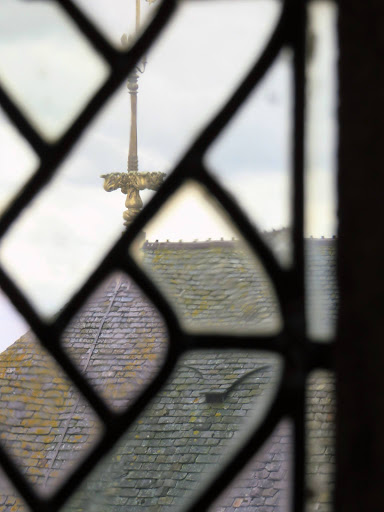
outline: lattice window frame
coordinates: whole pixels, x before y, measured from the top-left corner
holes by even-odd
[[[43,321],[17,286],[0,266],[0,284],[12,303],[28,322],[44,348],[53,356],[93,408],[105,427],[105,433],[94,449],[50,498],[41,497],[22,474],[13,460],[0,444],[0,454],[2,466],[21,495],[33,511],[56,512],[79,486],[86,476],[136,419],[158,390],[166,381],[182,353],[189,350],[230,349],[265,350],[282,356],[285,364],[279,391],[263,422],[226,466],[220,470],[215,480],[192,499],[185,507],[186,511],[205,511],[250,459],[283,417],[291,418],[294,428],[294,461],[293,510],[303,511],[305,498],[305,387],[308,374],[315,369],[330,369],[332,344],[317,343],[306,338],[303,229],[304,221],[304,192],[305,84],[306,2],[302,0],[284,0],[278,23],[258,60],[219,113],[210,121],[193,142],[159,191],[107,254],[99,266],[51,324]],[[205,186],[229,214],[243,237],[265,267],[276,290],[284,322],[283,332],[276,336],[226,335],[208,333],[192,334],[184,331],[167,300],[130,256],[127,249],[146,224],[181,185],[191,178]],[[283,268],[241,210],[204,167],[204,155],[269,69],[283,48],[289,48],[293,56],[293,127],[291,165],[292,198],[291,202],[293,255],[291,267]],[[165,320],[169,334],[169,350],[160,372],[129,410],[121,414],[113,413],[75,366],[60,344],[60,338],[65,328],[96,287],[112,272],[117,270],[129,274],[150,298]],[[119,51],[113,48],[89,20],[71,0],[59,0],[60,4],[89,42],[109,64],[111,69],[108,79],[61,138],[50,144],[42,138],[0,85],[0,104],[10,119],[39,156],[42,164],[0,218],[0,239],[4,236],[20,213],[53,177],[59,165],[96,115],[126,78],[140,57],[154,42],[177,8],[177,0],[164,0],[153,20],[131,50]]]

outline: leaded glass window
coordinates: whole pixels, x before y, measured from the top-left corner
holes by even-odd
[[[127,1],[115,4],[66,0],[39,3],[5,0],[0,7],[0,96],[3,136],[7,146],[0,224],[0,283],[9,312],[26,333],[0,355],[2,403],[0,445],[3,510],[191,510],[330,510],[334,466],[333,435],[334,398],[331,359],[338,295],[335,279],[335,227],[329,198],[318,205],[324,216],[317,220],[315,191],[330,189],[334,162],[334,5],[317,2],[260,0],[250,1]],[[311,238],[316,221],[328,230]]]

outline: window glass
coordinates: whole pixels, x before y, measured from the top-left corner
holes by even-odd
[[[291,238],[290,234],[291,220],[290,204],[291,194],[290,186],[292,119],[292,80],[291,73],[292,57],[288,51],[284,51],[278,58],[227,127],[219,136],[207,153],[206,164],[219,182],[237,201],[249,218],[260,231],[264,239],[274,251],[282,264],[289,264],[291,257]]]
[[[307,323],[309,336],[326,341],[334,336],[338,296],[336,281],[336,241],[335,237],[337,228],[336,215],[336,63],[337,56],[336,31],[336,6],[329,2],[316,1],[311,3],[308,8],[309,21],[307,38],[308,42],[307,76],[308,80],[307,104],[306,189],[305,209],[306,213],[305,232],[307,240],[306,245],[306,257]]]
[[[0,213],[7,207],[11,199],[13,199],[22,186],[32,174],[37,167],[39,160],[36,154],[22,136],[18,132],[0,107],[0,145],[2,148],[0,155],[0,166],[1,170],[0,177]]]
[[[244,512],[256,512],[260,510],[283,512],[290,510],[291,501],[292,471],[292,457],[293,435],[292,426],[289,421],[282,421],[275,429],[258,452],[215,503],[209,508],[209,512],[219,512],[223,510],[237,510]]]
[[[307,478],[308,496],[306,508],[306,512],[332,512],[333,487],[335,474],[335,377],[333,372],[322,370],[316,370],[310,374],[307,384],[306,418],[307,436],[306,442],[307,454],[307,466],[306,470]]]
[[[168,347],[168,337],[164,322],[153,305],[140,291],[131,279],[123,274],[113,274],[92,295],[67,327],[62,340],[65,349],[96,390],[100,392],[109,405],[117,411],[122,412],[139,394],[158,372]]]
[[[36,2],[26,3],[16,0],[3,0],[0,5],[0,79],[8,94],[14,99],[37,130],[48,140],[54,140],[63,134],[90,98],[103,83],[108,75],[108,68],[104,61],[79,32],[73,23],[57,3]]]
[[[19,468],[40,494],[49,494],[59,484],[70,469],[81,461],[100,436],[101,425],[94,413],[47,351],[43,349],[30,330],[0,354],[0,437],[2,445],[14,459]]]
[[[242,238],[231,225],[225,212],[216,205],[213,197],[207,194],[204,188],[190,181],[173,196],[148,226],[144,228],[149,241],[143,245],[138,244],[134,256],[172,303],[184,327],[189,330],[220,331],[242,332],[247,331],[271,334],[279,332],[282,322],[274,288],[259,259],[253,255]],[[192,237],[205,232],[205,238],[196,240]],[[177,241],[178,237],[184,233],[188,240]],[[172,241],[165,239],[166,232]]]
[[[63,510],[69,511],[76,507],[95,512],[105,510],[118,504],[122,507],[144,507],[147,511],[168,510],[179,505],[218,470],[247,433],[247,427],[260,421],[275,394],[280,374],[280,360],[274,356],[262,353],[235,351],[190,352],[182,357],[170,378],[138,420],[118,443],[115,449],[96,469]]]

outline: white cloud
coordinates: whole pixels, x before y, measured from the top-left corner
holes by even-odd
[[[331,237],[337,233],[337,221],[336,223],[337,214],[335,174],[330,172],[329,169],[311,169],[308,174],[305,206],[306,216],[305,235],[310,236],[319,237],[323,236],[327,237]]]
[[[24,111],[32,123],[48,139],[54,139],[62,133],[81,110],[94,92],[101,86],[108,74],[108,68],[104,62],[78,32],[61,9],[57,5],[46,3],[26,4],[4,0],[0,7],[0,17],[16,32],[10,36],[8,30],[4,30],[0,39],[0,77],[2,84]]]
[[[114,0],[113,4],[108,0],[92,0],[92,3],[87,0],[77,0],[77,4],[85,13],[98,27],[114,46],[120,48],[121,42],[120,40],[123,33],[134,34],[135,30],[136,17],[135,8],[135,2],[124,0]],[[160,4],[160,0],[155,5],[150,5],[146,2],[142,1],[140,6],[141,16],[141,26],[143,27],[150,20]]]
[[[236,231],[230,223],[228,217],[206,192],[205,189],[192,182],[188,182],[182,188],[178,190],[166,204],[156,217],[144,228],[148,240],[153,241],[157,240],[164,241],[168,239],[172,241],[184,240],[182,241],[205,240],[209,238],[218,240],[222,237],[229,239],[236,235]]]
[[[281,5],[277,2],[225,2],[204,2],[204,6],[194,2],[185,2],[171,25],[148,55],[148,64],[144,75],[140,78],[138,115],[140,132],[139,139],[146,146],[159,146],[170,162],[175,163],[182,153],[200,130],[218,110],[262,50],[275,24]]]
[[[3,209],[31,175],[37,166],[38,160],[36,155],[25,140],[21,137],[17,131],[7,119],[0,109],[0,147],[3,149],[0,152],[0,211]]]
[[[55,313],[69,298],[101,259],[105,252],[122,232],[122,213],[124,206],[124,198],[122,194],[113,198],[101,188],[82,186],[74,187],[58,180],[41,195],[40,199],[24,210],[4,239],[2,246],[1,257],[4,267],[18,283],[29,298],[41,312],[47,315]]]

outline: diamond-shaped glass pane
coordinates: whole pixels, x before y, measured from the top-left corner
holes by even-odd
[[[292,56],[285,50],[279,57],[227,127],[215,141],[206,156],[207,164],[217,179],[237,201],[251,220],[265,236],[265,240],[275,251],[283,263],[290,261],[290,233],[288,229],[291,223],[290,201],[291,197],[290,184],[290,169],[291,115],[292,111],[291,98],[292,81],[291,72]]]
[[[178,505],[218,469],[247,433],[247,427],[260,421],[275,391],[280,374],[280,364],[276,357],[264,354],[243,352],[192,352],[183,357],[167,383],[114,450],[86,481],[64,510],[71,511],[77,507],[94,512],[108,509],[116,505],[126,509],[144,509],[148,511],[167,511]]]
[[[335,376],[331,371],[317,370],[310,375],[307,385],[306,418],[307,437],[306,441],[307,447],[307,465],[306,470],[307,478],[308,498],[306,506],[306,512],[331,512],[333,508],[333,489],[335,473]]]
[[[292,473],[293,437],[292,424],[287,421],[282,421],[277,427],[258,452],[215,503],[209,508],[209,512],[224,512],[236,510],[240,512],[258,512],[264,510],[268,512],[289,512],[292,498],[290,489],[292,485],[293,477]]]
[[[115,274],[105,281],[86,303],[65,330],[63,340],[65,348],[91,383],[104,397],[107,402],[114,408],[122,410],[137,397],[141,390],[145,388],[158,371],[168,346],[167,333],[164,323],[153,305],[129,278],[123,274]]]
[[[103,181],[99,176],[106,172],[126,170],[128,121],[121,113],[127,106],[127,93],[124,87],[118,92],[82,138],[72,153],[58,170],[57,176],[53,180],[21,214],[2,240],[1,259],[6,269],[17,282],[34,305],[45,315],[52,315],[65,304],[74,292],[82,283],[124,229],[122,216],[125,198],[122,194],[107,194],[103,188]]]
[[[101,187],[100,174],[125,171],[130,128],[128,92],[122,88],[99,117],[58,172],[57,177],[21,215],[9,231],[3,242],[1,256],[4,266],[41,313],[48,315],[56,313],[65,303],[103,256],[106,250],[121,233],[120,216],[124,209],[124,196],[105,194]],[[240,61],[232,51],[234,74],[227,74],[229,61],[217,58],[219,48],[211,47],[212,54],[197,51],[195,31],[188,36],[188,32],[199,20],[204,22],[199,28],[199,37],[208,37],[218,46],[227,40],[227,30],[233,11],[225,1],[219,10],[215,1],[201,9],[200,5],[193,2],[182,6],[176,21],[157,45],[144,76],[140,78],[138,118],[139,128],[139,169],[147,171],[159,171],[170,167],[190,139],[190,135],[208,114],[207,106],[212,104],[211,111],[225,98],[264,41],[274,24],[280,7],[272,1],[271,8],[266,8],[268,23],[264,19],[263,30],[257,31],[249,23],[240,42],[245,46],[238,48]],[[240,23],[246,23],[253,8],[247,1],[236,7]],[[196,71],[202,67],[208,72],[204,86],[196,87]],[[223,23],[206,18],[206,8],[216,14]],[[165,98],[171,98],[172,105],[164,111]],[[193,101],[184,102],[192,94]],[[179,130],[181,121],[185,129]]]
[[[1,170],[0,177],[0,212],[4,209],[22,186],[31,175],[37,166],[39,161],[36,155],[26,141],[20,135],[13,125],[0,107],[0,146],[2,150],[0,154],[0,166]]]
[[[39,492],[47,493],[58,484],[76,462],[82,459],[100,435],[100,424],[90,408],[77,392],[69,380],[47,352],[38,343],[30,330],[0,354],[0,442],[17,462],[20,469],[35,486]]]
[[[280,2],[270,1],[251,2],[245,1],[230,2],[213,0],[201,2],[181,2],[178,10],[166,30],[148,53],[146,70],[138,79],[139,88],[137,101],[139,170],[148,171],[167,171],[172,168],[198,132],[225,102],[247,70],[261,52],[276,22],[281,6]],[[242,37],[231,37],[237,33]]]
[[[2,0],[0,7],[0,79],[5,89],[13,98],[30,120],[46,139],[54,139],[61,135],[81,110],[94,92],[102,85],[108,74],[108,67],[81,34],[56,2],[23,2],[19,0]]]
[[[173,195],[156,217],[144,228],[149,241],[135,251],[134,256],[172,303],[182,323],[188,330],[247,331],[270,333],[277,333],[281,327],[281,317],[273,286],[264,269],[262,262],[252,255],[244,242],[230,223],[228,217],[202,187],[190,182]],[[177,241],[179,236],[183,236],[183,240]]]
[[[17,340],[17,339],[28,331],[29,327],[24,319],[12,305],[6,295],[0,290],[0,354],[9,346]]]
[[[161,4],[162,0],[123,0],[115,1],[112,6],[108,0],[98,0],[91,3],[86,0],[73,0],[95,24],[105,37],[117,48],[122,49],[122,43],[121,38],[124,33],[127,37],[126,43],[133,44],[138,36],[152,18]]]

